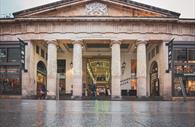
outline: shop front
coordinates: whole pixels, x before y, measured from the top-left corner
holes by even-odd
[[[21,62],[20,47],[19,42],[10,42],[9,44],[7,43],[0,42],[0,95],[21,95]]]
[[[187,96],[195,96],[195,46],[194,42],[174,42],[173,45],[173,80],[173,96],[179,97],[177,96],[183,96],[182,92],[182,88],[181,84],[185,85],[184,86],[185,92]]]

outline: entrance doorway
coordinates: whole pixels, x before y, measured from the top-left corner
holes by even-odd
[[[110,58],[87,58],[86,61],[86,84],[83,85],[84,95],[85,96],[110,96],[111,84],[111,63]]]
[[[159,96],[160,95],[159,90],[159,86],[158,71],[158,65],[156,61],[152,62],[150,70],[150,95],[153,96]]]
[[[45,64],[41,61],[39,61],[37,65],[37,96],[41,95],[40,94],[40,90],[39,89],[42,84],[44,84],[46,88],[47,84],[47,72]]]

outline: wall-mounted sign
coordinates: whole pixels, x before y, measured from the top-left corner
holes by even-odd
[[[173,50],[173,45],[174,37],[170,42],[165,45],[168,46],[168,69],[165,71],[168,72],[172,69],[172,64]]]
[[[18,39],[20,43],[19,42],[20,46],[20,53],[21,61],[22,71],[23,69],[26,73],[27,71],[25,68],[25,47],[26,43],[22,40],[19,38]]]

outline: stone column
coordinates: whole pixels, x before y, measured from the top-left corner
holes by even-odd
[[[142,96],[146,96],[146,83],[147,85],[146,80],[146,42],[144,41],[139,41],[137,44],[137,96],[142,97]]]
[[[111,67],[112,75],[112,87],[111,85],[112,89],[112,98],[119,97],[120,99],[121,95],[121,89],[120,85],[121,73],[121,57],[120,53],[121,55],[120,48],[120,41],[118,41],[114,40],[113,42],[112,40],[112,63]]]
[[[56,41],[48,41],[48,53],[47,68],[47,83],[48,97],[52,99],[55,99],[56,97],[56,89],[57,73],[57,48],[56,44],[57,45]]]
[[[34,75],[35,69],[34,64],[35,66],[34,50],[34,46],[32,42],[33,41],[28,41],[28,45],[25,46],[26,50],[25,48],[25,69],[27,69],[27,72],[22,71],[22,97],[25,98],[34,98],[36,94],[35,92],[36,92],[35,86],[36,86],[34,82]]]
[[[80,41],[74,41],[73,44],[73,98],[78,97],[82,97],[82,41],[78,40]]]
[[[172,72],[170,71],[171,72],[166,72],[166,71],[168,68],[168,46],[166,46],[166,43],[170,42],[168,41],[164,41],[160,44],[159,55],[159,60],[160,58],[159,67],[160,75],[159,73],[160,85],[160,95],[164,97],[162,98],[165,100],[171,100],[172,98]]]

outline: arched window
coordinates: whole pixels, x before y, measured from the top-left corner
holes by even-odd
[[[156,61],[155,61],[153,62],[152,63],[150,69],[150,95],[153,96],[159,96],[160,95],[159,90],[160,87],[159,86],[158,71],[158,65]]]
[[[41,94],[40,93],[40,89],[39,89],[42,84],[45,84],[43,85],[47,86],[47,70],[45,64],[41,61],[40,60],[37,64],[37,95]]]

